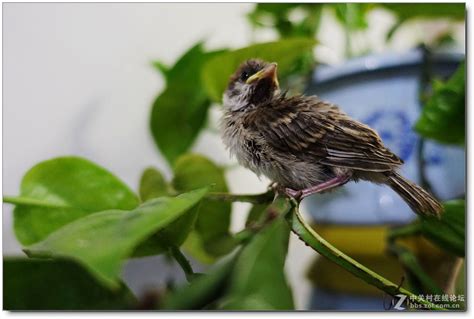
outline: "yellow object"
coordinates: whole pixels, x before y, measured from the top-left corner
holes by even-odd
[[[400,283],[404,274],[403,269],[397,258],[387,253],[387,236],[390,226],[380,225],[373,226],[333,225],[318,225],[313,227],[322,237],[347,255],[395,283]],[[323,257],[314,261],[307,275],[315,286],[335,292],[369,295],[384,295],[381,291],[349,273],[344,269]],[[397,240],[397,243],[411,250],[427,268],[427,273],[435,273],[437,266],[446,254],[421,236],[412,236]],[[403,286],[406,287],[406,280]]]

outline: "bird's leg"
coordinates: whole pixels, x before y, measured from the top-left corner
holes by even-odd
[[[351,176],[349,175],[341,175],[333,178],[329,180],[314,186],[304,189],[296,191],[290,188],[286,188],[285,191],[287,195],[296,199],[300,200],[308,196],[313,194],[318,193],[343,185],[349,181]]]

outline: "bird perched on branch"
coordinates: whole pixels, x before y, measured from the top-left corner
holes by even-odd
[[[379,184],[386,184],[399,194],[417,214],[439,216],[443,209],[442,205],[430,194],[419,186],[400,175],[397,170],[404,163],[399,157],[386,148],[377,133],[369,127],[351,118],[335,105],[320,99],[316,96],[306,96],[302,95],[291,97],[281,94],[277,77],[277,64],[254,59],[243,63],[231,77],[223,97],[224,113],[221,123],[223,141],[232,154],[236,156],[240,164],[251,170],[258,175],[264,175],[277,184],[287,195],[300,199],[312,194],[330,190],[351,181],[365,180]]]

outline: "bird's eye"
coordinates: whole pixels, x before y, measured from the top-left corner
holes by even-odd
[[[244,71],[242,72],[240,77],[242,81],[243,81],[247,80],[250,76],[250,74],[248,72]]]

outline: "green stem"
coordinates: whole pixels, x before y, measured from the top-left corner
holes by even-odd
[[[374,272],[343,253],[328,242],[317,233],[304,220],[300,214],[297,207],[295,207],[293,213],[287,215],[287,219],[293,232],[304,242],[326,258],[342,267],[357,277],[387,293],[392,296],[399,294],[405,295],[415,302],[426,307],[423,309],[444,310],[444,309],[417,296],[405,289]]]
[[[205,197],[210,200],[220,201],[239,202],[246,202],[250,203],[257,204],[271,203],[274,198],[274,191],[267,191],[269,192],[258,194],[237,194],[221,193],[213,192],[215,193],[210,193]]]
[[[187,281],[190,282],[193,278],[195,274],[188,260],[182,253],[179,248],[175,246],[171,246],[169,249],[170,253],[180,266],[185,274]]]
[[[400,238],[419,235],[421,233],[420,222],[415,222],[404,226],[395,228],[390,230],[387,237],[388,245],[388,250],[397,257],[397,258],[404,267],[409,277],[409,281],[412,283],[412,292],[415,286],[416,287],[420,285],[426,289],[432,294],[442,294],[444,293],[432,279],[428,276],[419,263],[416,256],[409,250],[395,243],[398,238]]]
[[[400,262],[421,284],[430,294],[436,294],[441,295],[444,293],[443,291],[430,276],[429,277],[419,263],[415,255],[410,251],[404,247],[401,246],[394,243],[390,243],[389,248],[390,252],[394,254],[398,258]]]
[[[237,232],[234,236],[234,238],[239,244],[248,241],[256,232],[256,230],[254,229],[250,229],[246,228],[241,231]]]
[[[280,216],[284,217],[288,213],[289,213],[294,205],[292,203],[288,198],[279,196],[278,195],[272,203],[265,208],[259,218],[250,226],[239,232],[234,235],[234,239],[236,239],[239,243],[243,243],[247,241],[276,218]]]

